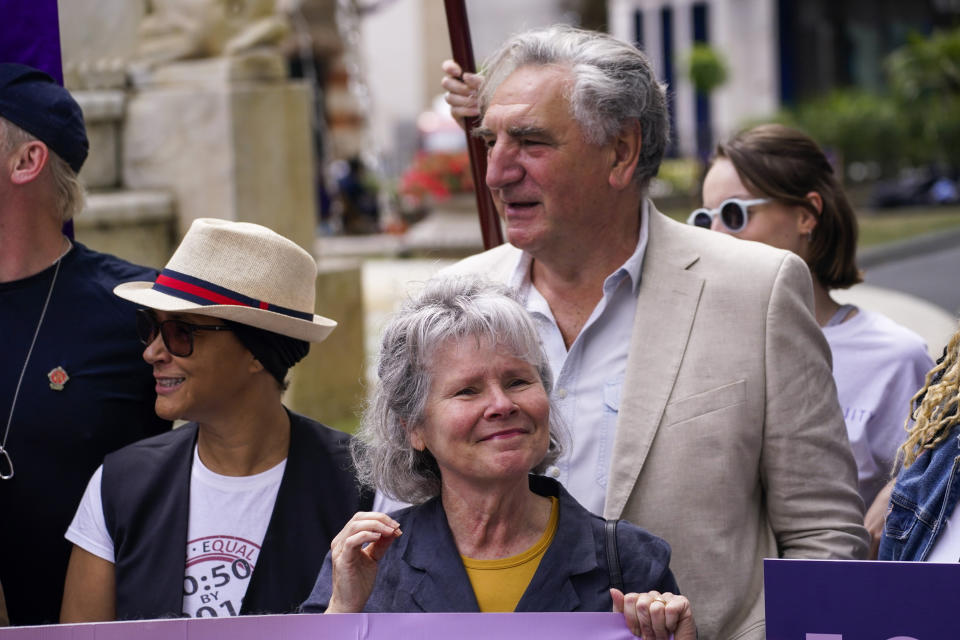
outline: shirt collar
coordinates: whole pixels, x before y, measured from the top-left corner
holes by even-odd
[[[634,252],[620,268],[611,275],[615,276],[623,271],[631,278],[633,292],[636,294],[639,288],[642,271],[642,267],[649,236],[650,203],[648,199],[644,199],[641,204],[640,211],[640,232],[636,248]]]
[[[604,282],[604,286],[615,286],[622,277],[630,277],[633,293],[637,293],[641,277],[642,267],[649,236],[650,202],[647,198],[641,202],[640,213],[640,233],[635,251],[624,264],[611,274]],[[509,285],[519,292],[522,300],[527,300],[531,283],[530,278],[530,271],[533,259],[529,253],[522,251],[510,278]]]

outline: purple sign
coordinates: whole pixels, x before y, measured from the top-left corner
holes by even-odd
[[[957,593],[960,586],[960,564],[811,560],[788,560],[766,559],[764,569],[767,640],[938,640],[960,637],[957,615]]]
[[[63,83],[57,0],[1,0],[0,5],[0,62],[17,62],[41,69],[49,74],[62,85]]]
[[[501,614],[453,613],[428,614],[345,614],[331,615],[309,614],[190,619],[19,627],[0,629],[0,639],[5,640],[188,640],[261,640],[265,638],[281,638],[285,640],[315,640],[319,638],[352,638],[358,640],[396,640],[400,638],[478,640],[493,638],[522,638],[526,640],[626,640],[635,638],[626,628],[622,615],[611,613],[505,613]]]

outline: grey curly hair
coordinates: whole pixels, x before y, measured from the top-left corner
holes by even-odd
[[[666,97],[666,86],[658,81],[646,56],[634,46],[603,33],[579,29],[564,25],[555,25],[548,28],[526,31],[513,36],[488,58],[483,65],[484,79],[478,95],[481,117],[485,114],[494,94],[501,83],[520,67],[532,65],[558,65],[568,67],[573,77],[568,97],[573,118],[580,124],[587,141],[593,144],[604,144],[618,135],[630,120],[640,121],[642,140],[641,155],[633,177],[635,182],[644,192],[658,171],[669,140],[669,122]]]
[[[365,409],[357,435],[353,440],[352,453],[359,479],[365,485],[376,489],[393,498],[416,504],[438,495],[441,488],[440,470],[431,453],[414,449],[408,439],[408,428],[421,423],[431,383],[430,371],[436,349],[451,339],[487,338],[534,366],[548,395],[552,386],[552,374],[533,321],[511,289],[479,278],[453,277],[430,280],[419,294],[407,300],[383,331],[378,362],[378,381],[374,396]],[[567,436],[551,400],[549,421],[550,443],[546,455],[533,471],[541,471],[554,462],[561,453]]]

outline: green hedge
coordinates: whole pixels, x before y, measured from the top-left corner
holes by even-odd
[[[801,128],[840,157],[846,167],[855,162],[876,163],[884,176],[893,176],[901,167],[927,165],[960,168],[960,28],[946,32],[936,32],[929,37],[912,36],[907,43],[890,54],[884,61],[888,90],[881,94],[855,89],[840,89],[823,96],[803,102],[795,108],[781,112],[776,120]]]

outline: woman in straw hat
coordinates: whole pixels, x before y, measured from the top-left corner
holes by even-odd
[[[292,612],[308,593],[333,536],[368,500],[357,488],[350,465],[348,436],[287,410],[280,402],[288,369],[308,353],[309,343],[323,341],[337,323],[314,314],[316,265],[312,257],[296,244],[260,225],[198,218],[156,281],[118,285],[115,294],[146,307],[138,312],[138,330],[146,347],[142,357],[153,367],[156,384],[156,413],[165,418],[192,421],[177,430],[133,444],[107,456],[92,478],[67,536],[73,544],[60,620],[68,622],[167,617],[217,617],[250,613]]]

